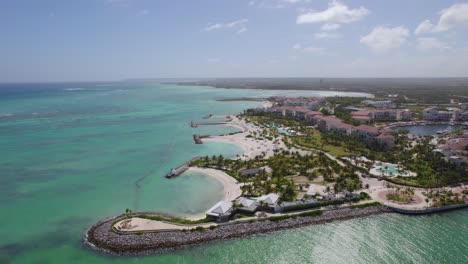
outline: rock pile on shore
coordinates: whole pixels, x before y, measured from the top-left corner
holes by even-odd
[[[238,222],[221,225],[213,229],[207,229],[203,231],[174,231],[164,232],[119,234],[111,230],[111,226],[120,217],[116,217],[99,222],[90,228],[86,233],[84,239],[85,244],[93,248],[110,254],[125,255],[146,255],[173,250],[192,245],[196,245],[226,239],[237,238],[259,233],[263,233],[290,228],[313,224],[320,224],[338,220],[342,220],[379,214],[387,212],[391,212],[391,210],[384,206],[375,206],[361,209],[350,209],[348,208],[335,210],[325,211],[322,215],[314,217],[300,217],[277,221],[273,221],[267,220],[263,221],[243,222]]]

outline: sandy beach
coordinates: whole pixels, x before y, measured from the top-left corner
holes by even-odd
[[[249,133],[254,132],[260,133],[261,129],[253,124],[245,122],[245,120],[237,118],[236,116],[232,116],[232,121],[224,125],[231,126],[236,127],[242,130],[242,132],[233,135],[219,136],[214,136],[207,138],[202,139],[205,142],[221,142],[233,144],[237,145],[243,149],[243,153],[240,159],[247,160],[255,157],[256,156],[264,154],[269,157],[274,155],[274,149],[284,149],[286,148],[284,144],[281,140],[276,144],[272,141],[264,139],[265,140],[260,140],[246,137]]]
[[[224,190],[224,195],[223,200],[226,201],[231,201],[235,199],[241,195],[242,193],[241,188],[240,190],[241,185],[233,178],[224,172],[222,171],[209,168],[190,167],[187,171],[192,171],[202,173],[214,178],[220,182],[223,186]]]

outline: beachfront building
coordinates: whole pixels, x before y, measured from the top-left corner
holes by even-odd
[[[423,110],[423,119],[427,121],[450,121],[451,115],[451,113],[447,111],[443,111],[436,107],[430,107]]]
[[[258,198],[257,201],[258,205],[266,209],[274,211],[277,206],[279,201],[279,197],[278,195],[274,193],[269,193],[271,194],[264,195]]]
[[[257,210],[259,206],[257,201],[255,200],[244,197],[238,197],[240,198],[236,199],[236,206],[238,211],[249,214],[254,214]]]
[[[360,103],[362,104],[370,106],[377,108],[396,108],[396,104],[389,100],[381,101],[365,100]]]
[[[228,221],[230,217],[234,212],[233,206],[231,202],[221,201],[217,203],[206,212],[206,217],[215,219],[216,221],[221,222]]]

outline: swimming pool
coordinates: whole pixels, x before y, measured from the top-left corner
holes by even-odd
[[[287,130],[280,128],[277,129],[278,132],[286,135],[289,136],[291,135]]]
[[[371,168],[371,173],[377,176],[398,176],[407,177],[414,176],[414,173],[408,171],[403,169],[399,170],[398,165],[390,163],[374,162],[372,170]]]

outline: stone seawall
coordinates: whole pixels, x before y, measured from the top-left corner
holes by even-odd
[[[202,244],[216,241],[243,237],[259,233],[264,233],[291,228],[314,224],[320,224],[340,220],[344,220],[390,212],[393,212],[385,206],[376,206],[360,209],[351,209],[347,208],[343,209],[324,211],[322,215],[314,217],[300,217],[277,221],[272,221],[268,220],[248,222],[235,222],[218,226],[212,230],[208,229],[201,231],[175,231],[144,233],[137,234],[133,233],[124,235],[115,233],[111,228],[114,223],[123,216],[116,217],[101,221],[88,229],[84,237],[84,243],[92,248],[109,254],[122,255],[146,255],[176,250],[184,247]]]
[[[389,206],[389,208],[396,212],[404,214],[415,215],[427,214],[436,213],[440,212],[453,210],[457,209],[466,208],[468,207],[468,204],[459,204],[455,205],[452,205],[439,207],[423,209],[419,210],[409,209],[403,209]]]

